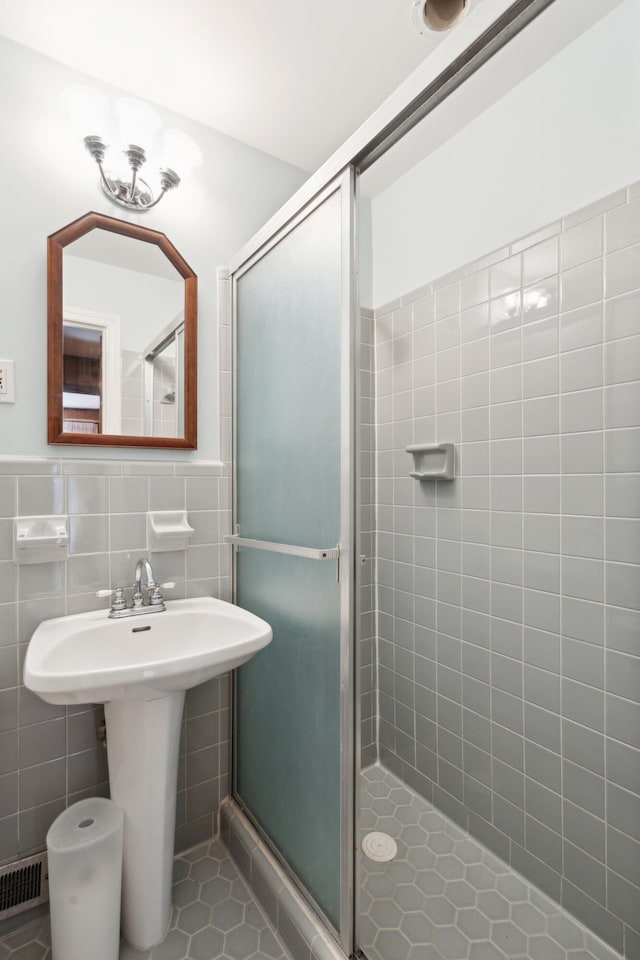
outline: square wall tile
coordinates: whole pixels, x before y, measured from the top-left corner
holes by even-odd
[[[0,476],[0,516],[11,518],[16,515],[17,507],[17,490],[18,488],[17,479],[13,477]]]
[[[560,351],[564,352],[582,348],[602,343],[603,337],[603,306],[601,302],[597,302],[584,307],[560,315],[559,322],[559,329]],[[614,302],[616,301],[607,301],[607,311]]]
[[[602,256],[603,250],[603,221],[601,217],[597,217],[562,232],[561,238],[562,256],[562,269],[567,270]]]
[[[460,283],[461,308],[463,311],[470,307],[488,301],[489,291],[488,287],[489,275],[488,269],[484,269],[473,273],[469,276],[462,279]]]
[[[523,307],[523,321],[525,325],[538,322],[548,317],[552,317],[558,313],[558,279],[556,275],[539,281],[535,284],[524,289],[522,301]]]
[[[71,516],[69,523],[70,532],[69,549],[71,554],[83,554],[108,552],[109,546],[109,522],[107,514],[96,516]]]
[[[520,253],[505,260],[501,261],[490,268],[490,289],[491,297],[498,297],[511,291],[516,290],[522,285],[522,258]]]
[[[185,508],[185,479],[178,477],[151,477],[149,490],[150,496],[150,510],[181,510]]]
[[[605,214],[605,221],[606,251],[610,253],[640,242],[640,200],[635,200]]]
[[[65,513],[65,500],[64,477],[28,477],[20,476],[18,480],[18,515],[25,516],[53,515]]]
[[[461,314],[461,343],[471,342],[488,336],[490,331],[489,318],[489,308],[488,303],[480,303],[477,305],[463,310]],[[417,332],[414,336],[414,348],[417,335]]]
[[[524,361],[539,359],[545,357],[558,355],[558,317],[551,318],[526,325],[523,330],[523,357]]]
[[[110,482],[110,512],[115,513],[137,513],[146,512],[148,508],[148,494],[149,480],[145,477],[111,477]]]
[[[640,290],[607,300],[605,304],[605,340],[613,340],[636,335],[638,329],[637,325],[638,313],[640,309]]]
[[[619,296],[623,294],[640,288],[640,244],[626,247],[608,255],[605,258],[605,294],[607,298]]]
[[[561,278],[561,308],[562,312],[570,311],[602,299],[603,295],[603,276],[602,261],[597,260],[563,271]]]
[[[70,514],[103,514],[109,512],[109,478],[100,476],[96,477],[71,476],[67,480],[67,509]]]
[[[544,278],[556,273],[558,269],[558,238],[554,236],[543,242],[525,250],[523,254],[523,282],[525,286],[531,284],[536,283]]]
[[[598,345],[563,354],[560,363],[560,380],[562,392],[581,391],[601,386],[603,381],[603,354],[602,347]]]
[[[640,375],[640,336],[634,336],[621,341],[614,341],[606,344],[604,350],[604,375],[606,384],[611,384],[637,381]]]

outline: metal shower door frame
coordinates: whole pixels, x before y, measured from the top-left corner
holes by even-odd
[[[356,614],[356,589],[357,573],[356,554],[359,495],[356,472],[360,445],[360,433],[356,419],[359,378],[359,327],[355,229],[356,219],[356,170],[350,164],[300,209],[291,219],[262,243],[251,256],[234,267],[231,272],[232,334],[232,531],[231,542],[242,539],[237,533],[237,284],[241,277],[335,193],[341,193],[341,268],[340,447],[340,539],[338,555],[329,558],[336,561],[339,572],[340,596],[340,849],[340,930],[336,929],[318,904],[243,803],[237,791],[236,682],[234,673],[232,712],[232,795],[290,878],[336,938],[347,957],[354,951],[355,845],[356,828],[355,779],[357,730],[354,667],[358,618]],[[234,548],[232,575],[234,603],[237,590],[237,562]]]

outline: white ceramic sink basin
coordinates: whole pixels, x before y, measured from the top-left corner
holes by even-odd
[[[147,950],[162,941],[170,925],[173,859],[180,734],[186,690],[241,665],[272,640],[271,626],[251,613],[226,602],[210,598],[168,601],[165,611],[110,619],[106,609],[45,621],[35,631],[28,647],[23,673],[25,685],[44,700],[53,704],[104,703],[111,797],[124,811],[122,934],[136,949]]]
[[[187,689],[239,666],[271,641],[272,631],[268,624],[240,607],[208,597],[167,602],[165,611],[110,620],[105,609],[41,622],[32,636],[24,666],[24,684],[44,700],[56,704],[94,703],[135,699],[148,699]]]

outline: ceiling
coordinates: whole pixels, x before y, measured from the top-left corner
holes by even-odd
[[[64,256],[82,260],[89,260],[123,269],[134,270],[139,273],[145,273],[183,285],[183,278],[159,246],[154,243],[141,243],[136,239],[99,228],[97,228],[77,239],[70,245],[64,248]]]
[[[423,160],[529,76],[623,2],[623,0],[600,0],[596,3],[586,3],[582,0],[564,0],[552,4],[487,63],[446,99],[446,103],[429,114],[363,174],[360,183],[362,196],[374,197],[381,193],[407,171]]]
[[[433,50],[444,34],[428,32],[420,38],[410,23],[410,0],[275,0],[113,0],[22,0],[0,0],[0,34],[94,77],[205,124],[310,172],[318,168]],[[484,0],[471,0],[474,10]]]

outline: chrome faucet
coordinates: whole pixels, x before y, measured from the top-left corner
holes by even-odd
[[[119,618],[141,614],[147,614],[164,611],[166,609],[163,596],[158,583],[155,579],[150,561],[145,558],[140,558],[136,565],[134,578],[132,604],[128,607],[124,594],[124,588],[119,587],[114,591],[98,591],[98,596],[114,595],[109,614],[109,618]],[[148,601],[145,605],[143,589],[150,593]],[[167,588],[175,586],[173,582],[162,583],[162,586]],[[143,588],[143,574],[146,581]]]
[[[133,606],[142,605],[143,601],[142,588],[142,575],[144,570],[147,590],[154,591],[158,589],[158,585],[155,580],[152,567],[150,562],[147,558],[142,558],[137,561],[135,571],[133,589]]]

